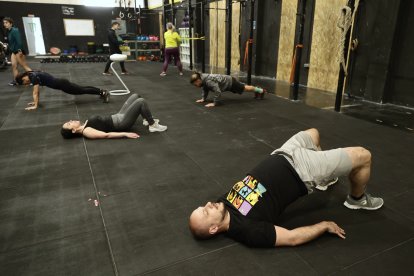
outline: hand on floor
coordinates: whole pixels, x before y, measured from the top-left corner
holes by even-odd
[[[128,138],[135,139],[139,137],[140,136],[136,133],[134,133],[130,132],[132,133],[127,133],[125,134],[126,138]]]
[[[345,231],[335,223],[331,221],[328,221],[324,222],[327,228],[327,231],[332,234],[336,234],[338,236],[343,239],[345,239]]]

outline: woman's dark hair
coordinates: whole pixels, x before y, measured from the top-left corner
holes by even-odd
[[[201,74],[198,72],[194,71],[191,75],[190,79],[190,83],[193,84],[196,80],[201,79]]]
[[[62,127],[61,130],[61,134],[64,139],[70,139],[80,137],[83,135],[79,133],[73,133],[71,129],[67,129]]]
[[[112,23],[111,26],[112,27],[114,27],[116,25],[120,26],[121,24],[118,22],[116,21]]]
[[[23,77],[28,76],[29,76],[30,71],[22,73],[21,73],[16,76],[16,79],[15,79],[18,84],[21,85],[23,84]]]
[[[7,21],[8,22],[12,25],[14,25],[14,20],[13,19],[9,17],[5,17],[4,19],[3,17],[3,21]]]

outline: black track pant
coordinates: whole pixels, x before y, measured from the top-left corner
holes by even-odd
[[[112,114],[112,118],[114,126],[117,131],[125,131],[130,129],[133,125],[139,116],[140,115],[148,121],[149,125],[154,124],[154,120],[152,116],[151,112],[145,99],[141,98],[136,94],[132,94],[124,104],[119,112],[113,115]]]
[[[108,73],[108,71],[110,67],[110,66],[113,61],[108,58],[108,60],[105,67],[104,72],[107,73]],[[125,65],[123,61],[121,62],[119,62],[122,72],[126,72]],[[115,52],[111,51],[111,54],[122,54],[122,52],[121,51],[117,51]]]
[[[55,81],[53,85],[49,86],[49,87],[54,89],[61,90],[66,93],[74,95],[89,94],[97,95],[101,95],[102,93],[101,89],[97,88],[98,87],[86,86],[82,86],[72,83],[65,79],[55,79]]]

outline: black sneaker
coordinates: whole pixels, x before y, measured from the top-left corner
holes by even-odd
[[[14,81],[12,81],[7,85],[13,86],[17,86],[17,82],[13,80]]]
[[[257,92],[253,92],[255,93],[254,99],[262,99],[260,100],[264,99],[264,94],[268,92],[267,91],[266,89],[261,89],[263,90],[262,93]]]
[[[265,90],[264,88],[262,93],[260,93],[260,99],[263,100],[265,95],[267,92],[266,88]]]
[[[109,103],[110,96],[110,92],[106,90],[102,90],[102,93],[100,97],[102,98],[104,103]]]

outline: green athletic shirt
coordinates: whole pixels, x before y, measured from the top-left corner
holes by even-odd
[[[8,35],[8,46],[11,52],[16,52],[22,49],[23,47],[21,37],[18,28],[14,27],[13,27],[9,30]]]

